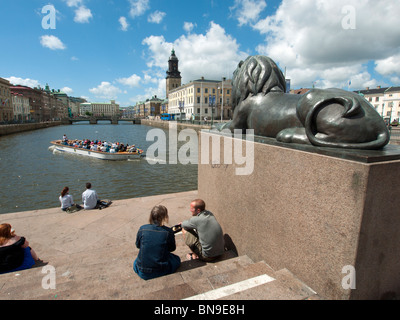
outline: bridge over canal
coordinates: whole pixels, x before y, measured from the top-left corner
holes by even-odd
[[[62,124],[66,125],[71,124],[78,122],[89,122],[89,124],[97,124],[99,120],[100,121],[110,121],[111,124],[116,124],[116,125],[120,122],[130,122],[133,124],[141,124],[141,120],[139,119],[130,118],[110,117],[78,117],[76,118],[66,118],[62,119]]]

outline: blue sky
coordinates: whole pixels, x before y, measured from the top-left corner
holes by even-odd
[[[72,96],[84,97],[90,101],[108,101],[113,98],[124,107],[153,96],[165,98],[165,80],[168,58],[173,47],[180,61],[180,70],[185,83],[203,76],[209,79],[230,78],[238,63],[249,55],[263,54],[273,58],[292,81],[292,88],[321,87],[337,87],[347,89],[350,80],[350,89],[354,90],[368,87],[400,85],[400,37],[398,17],[400,10],[400,1],[396,0],[300,0],[97,0],[0,0],[1,27],[0,77],[9,79],[12,83],[43,87],[48,83],[51,89],[60,89]],[[48,25],[53,28],[43,28],[43,21]],[[49,6],[56,12],[43,10]],[[55,27],[50,24],[55,16]]]

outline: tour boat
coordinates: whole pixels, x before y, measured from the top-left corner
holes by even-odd
[[[139,159],[145,156],[143,150],[136,148],[136,152],[120,152],[114,153],[98,151],[94,151],[89,149],[85,149],[71,146],[62,144],[62,140],[51,141],[52,146],[50,148],[55,151],[70,153],[78,155],[86,156],[98,159],[105,160],[109,160],[118,161],[124,160]]]

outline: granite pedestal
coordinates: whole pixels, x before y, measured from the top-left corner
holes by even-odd
[[[225,232],[232,240],[239,255],[246,254],[255,261],[265,261],[276,270],[287,268],[320,294],[332,299],[388,299],[400,297],[400,211],[398,202],[400,191],[400,147],[388,146],[382,151],[364,151],[318,148],[306,145],[290,145],[278,143],[271,139],[256,137],[252,148],[246,148],[246,142],[229,137],[223,137],[211,132],[202,131],[199,151],[199,197],[204,199],[208,208],[216,215]],[[237,175],[237,168],[245,166],[234,161],[224,162],[224,147],[231,145],[235,153],[234,140],[242,146],[242,155],[254,148],[254,169],[249,175]],[[209,139],[210,148],[204,148],[205,139]],[[220,157],[220,164],[215,158],[216,149]],[[214,136],[214,150],[212,150],[211,136]]]

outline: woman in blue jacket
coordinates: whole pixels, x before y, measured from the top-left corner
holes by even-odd
[[[176,248],[175,236],[171,228],[169,228],[163,224],[168,223],[168,209],[160,204],[152,209],[149,220],[149,224],[142,226],[137,233],[136,246],[139,250],[139,254],[134,262],[133,267],[134,271],[144,280],[148,280],[173,273],[177,270],[181,262],[180,258],[172,253]]]

